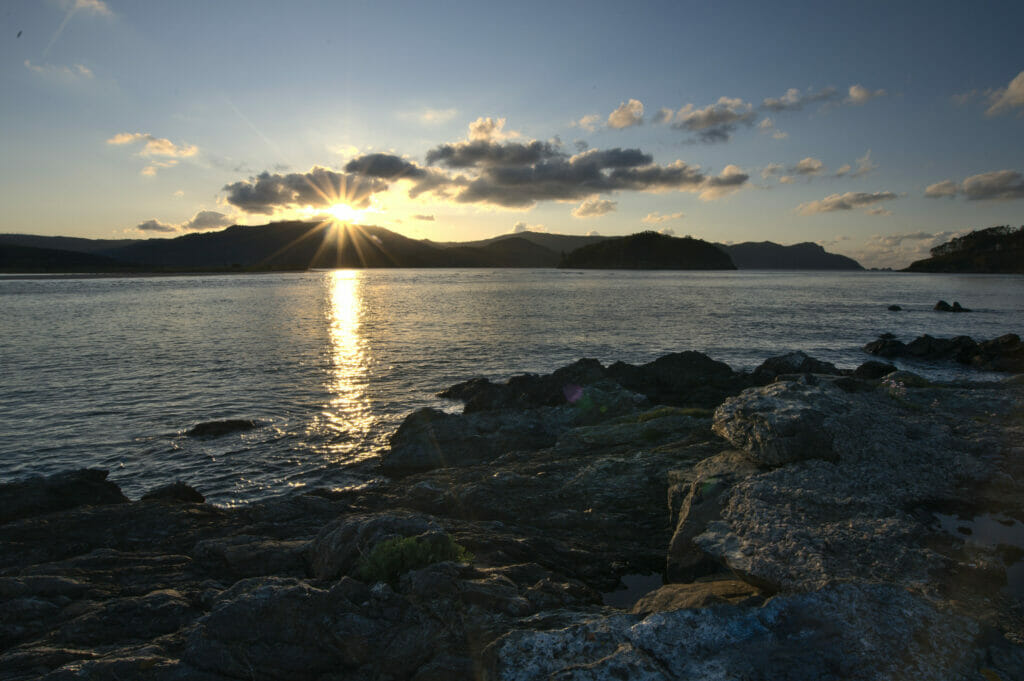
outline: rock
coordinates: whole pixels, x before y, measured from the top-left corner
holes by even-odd
[[[936,311],[952,312],[953,308],[947,302],[943,300],[939,300],[932,309]]]
[[[528,409],[545,406],[557,406],[566,404],[576,388],[589,385],[607,379],[604,367],[596,359],[581,359],[576,362],[561,368],[548,375],[525,374],[511,377],[505,384],[495,384],[484,378],[477,378],[452,386],[437,395],[443,397],[462,400],[465,404],[465,413],[503,409]]]
[[[699,352],[688,351],[663,356],[647,364],[638,366],[617,362],[608,367],[607,374],[625,388],[645,395],[652,403],[677,406],[695,406],[712,408],[728,396],[737,393],[749,383],[725,364],[714,360]]]
[[[962,307],[959,302],[955,301],[953,302],[952,309],[953,312],[970,312],[971,310],[967,308]]]
[[[723,579],[721,580],[683,584],[667,584],[641,598],[632,608],[631,614],[645,616],[653,613],[676,610],[700,608],[729,603],[756,602],[761,593],[756,587],[738,580]]]
[[[744,455],[738,452],[725,452],[701,462],[694,467],[693,478],[679,511],[677,524],[668,548],[665,574],[667,582],[691,582],[700,577],[720,571],[723,567],[720,561],[707,554],[693,542],[695,538],[707,530],[709,524],[720,519],[729,489],[738,481],[757,472],[757,467],[751,464]]]
[[[96,469],[83,469],[51,475],[47,477],[36,476],[17,482],[0,484],[0,524],[24,518],[85,506],[127,503],[128,499],[115,484],[107,480],[108,471]]]
[[[877,361],[867,361],[854,370],[853,377],[860,379],[872,380],[881,378],[893,372],[897,371],[897,367],[891,364]]]
[[[839,375],[840,371],[831,363],[819,361],[799,350],[785,355],[773,357],[766,360],[754,370],[753,376],[760,383],[769,383],[781,375],[794,374],[816,374]]]
[[[767,681],[837,681],[854,678],[887,679],[922,678],[953,681],[978,674],[979,660],[986,656],[976,641],[978,627],[966,618],[943,613],[925,600],[890,585],[840,584],[813,593],[776,597],[759,609],[730,605],[656,613],[643,618],[632,614],[597,619],[559,630],[517,630],[496,641],[486,653],[485,677],[505,681],[525,681],[529,679],[635,679],[654,680],[743,678]]]
[[[441,527],[431,518],[407,512],[378,514],[355,514],[345,515],[322,528],[309,547],[310,563],[313,574],[319,579],[332,579],[351,573],[356,567],[360,556],[370,551],[379,542],[397,537],[413,537],[429,532],[441,532]]]
[[[723,403],[715,410],[713,430],[745,453],[757,465],[775,466],[811,458],[833,459],[837,456],[832,446],[834,418],[848,408],[844,392],[826,382],[819,383],[802,379],[797,381],[781,381],[759,389],[749,389]]]
[[[895,304],[888,306],[887,310],[892,311],[901,311],[902,307],[898,305]]]
[[[249,419],[226,419],[198,423],[185,433],[189,437],[218,437],[237,432],[242,432],[254,429],[263,425],[257,421]]]
[[[899,357],[906,354],[906,345],[900,341],[890,338],[880,338],[877,340],[869,343],[864,346],[864,350],[868,353],[888,358]]]
[[[209,539],[198,542],[192,552],[193,557],[215,573],[228,575],[232,580],[260,576],[305,576],[308,571],[306,553],[310,544],[302,540],[279,541],[251,535],[237,535],[233,537]]]
[[[1024,372],[1024,346],[1016,334],[1006,334],[995,339],[977,342],[967,336],[959,336],[951,338],[936,338],[929,335],[920,336],[907,345],[895,340],[879,340],[868,344],[863,348],[866,352],[886,357],[911,357],[915,359],[930,361],[953,361],[987,371]]]
[[[170,484],[158,487],[148,492],[141,497],[141,500],[146,501],[159,500],[174,503],[205,503],[205,497],[188,484],[179,481]]]

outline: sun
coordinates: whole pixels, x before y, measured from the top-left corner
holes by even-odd
[[[326,212],[336,221],[342,223],[352,223],[360,219],[363,212],[345,203],[338,202],[327,207]]]

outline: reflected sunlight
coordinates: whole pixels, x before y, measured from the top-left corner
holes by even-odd
[[[325,421],[322,425],[334,435],[328,450],[336,460],[361,449],[360,444],[370,432],[374,420],[366,391],[368,379],[368,357],[364,350],[364,340],[360,333],[360,319],[362,312],[362,298],[360,290],[362,273],[356,270],[338,270],[325,275],[328,305],[326,311],[330,347],[328,389],[332,396],[322,415]]]

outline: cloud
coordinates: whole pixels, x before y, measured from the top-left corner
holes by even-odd
[[[107,140],[108,144],[120,146],[141,142],[146,142],[138,155],[146,157],[160,156],[174,158],[182,158],[195,156],[198,152],[198,147],[194,145],[186,145],[178,146],[166,138],[158,138],[148,133],[120,133]]]
[[[835,173],[835,177],[842,177],[846,175],[850,172],[852,168],[850,164],[844,164],[838,168]]]
[[[488,140],[480,139],[474,141],[440,145],[428,151],[425,158],[429,165],[440,163],[450,168],[471,168],[479,166],[504,166],[527,165],[563,156],[562,152],[551,143],[534,140],[528,143],[511,142],[503,144]]]
[[[384,179],[356,174],[340,173],[320,166],[316,166],[304,173],[272,174],[266,171],[254,177],[223,186],[227,202],[247,213],[271,214],[280,209],[306,207],[325,208],[340,201],[357,208],[363,208],[369,205],[370,196],[389,187]]]
[[[761,171],[761,177],[764,179],[780,174],[784,168],[781,164],[772,162],[766,165]]]
[[[987,116],[996,116],[1016,110],[1018,116],[1024,116],[1024,71],[1021,71],[1017,76],[1013,78],[1007,87],[993,91],[989,96],[990,106],[986,111]]]
[[[578,218],[598,217],[616,210],[617,202],[609,200],[603,200],[596,197],[592,197],[585,200],[572,211],[572,216]]]
[[[675,230],[670,227],[663,227],[659,229],[657,233],[669,236],[675,236],[676,234]]]
[[[111,15],[112,13],[108,6],[101,0],[73,0],[73,2],[66,0],[63,4],[66,9],[74,11],[83,11],[90,12],[101,15]]]
[[[67,83],[79,82],[94,79],[94,73],[87,67],[81,64],[75,64],[71,66],[60,66],[47,64],[43,65],[32,64],[27,58],[24,62],[25,67],[34,73],[42,77]]]
[[[597,114],[590,114],[582,117],[578,120],[572,123],[572,127],[579,127],[588,132],[594,132],[599,124],[601,117]]]
[[[706,201],[714,200],[728,195],[737,191],[748,181],[749,175],[736,165],[727,165],[719,176],[708,178],[701,189],[699,195],[700,199]]]
[[[142,232],[173,233],[184,232],[205,231],[228,226],[234,223],[234,218],[220,212],[211,210],[200,210],[190,219],[178,224],[167,223],[154,219],[147,220],[137,225],[132,229]]]
[[[755,117],[752,105],[737,98],[731,98],[722,96],[717,102],[702,109],[697,109],[691,104],[687,104],[671,116],[671,127],[695,133],[700,141],[710,143],[728,141],[740,124],[750,125]]]
[[[601,236],[599,232],[595,230],[592,230],[587,232],[586,236]]]
[[[824,168],[824,164],[819,160],[812,157],[806,157],[793,166],[790,171],[803,176],[814,176],[820,174]]]
[[[836,88],[828,87],[816,93],[810,88],[805,94],[796,88],[789,88],[784,95],[778,98],[765,98],[762,103],[761,108],[778,112],[800,110],[807,104],[830,100],[835,98],[837,94]]]
[[[424,125],[435,125],[444,123],[452,119],[458,114],[458,110],[454,108],[443,109],[426,108],[418,111],[400,114],[399,116],[407,120],[414,120]]]
[[[355,158],[349,161],[344,167],[345,172],[360,174],[366,176],[390,180],[407,177],[415,179],[426,176],[426,170],[409,161],[394,155],[382,153],[372,153]]]
[[[674,116],[675,112],[671,109],[663,107],[656,112],[652,118],[652,123],[658,124],[669,123]]]
[[[1018,172],[1010,170],[1002,170],[975,175],[967,178],[961,184],[961,191],[968,200],[1008,200],[1024,198],[1024,177]]]
[[[647,214],[645,217],[641,219],[641,222],[647,224],[658,224],[674,220],[682,219],[684,217],[684,213],[680,212],[662,215],[655,212]]]
[[[870,160],[871,151],[869,148],[864,156],[856,159],[857,169],[853,172],[852,177],[859,177],[867,174],[879,167]]]
[[[891,216],[893,213],[889,210],[881,206],[875,206],[877,207],[870,208],[866,210],[866,213],[870,215],[881,216]]]
[[[851,85],[848,91],[848,96],[844,101],[849,104],[856,105],[863,105],[872,99],[880,97],[887,94],[886,90],[882,89],[871,91],[859,84]]]
[[[823,199],[800,204],[796,210],[800,215],[811,215],[828,212],[851,210],[857,208],[870,206],[873,204],[898,198],[896,194],[886,191],[873,193],[857,192],[848,192],[844,194],[833,194]]]
[[[431,221],[431,222],[435,221],[435,217],[432,215],[416,214],[412,216],[414,220],[427,221]]]
[[[643,124],[644,105],[638,100],[629,98],[628,102],[621,103],[619,107],[608,116],[607,124],[610,128],[619,129]]]
[[[1016,171],[1010,170],[1000,170],[974,175],[967,178],[959,184],[951,180],[945,180],[928,186],[925,191],[925,196],[929,198],[940,198],[945,197],[952,198],[960,194],[968,200],[1011,200],[1024,198],[1024,175]]]
[[[182,190],[176,190],[172,195],[176,198],[181,198],[184,196],[185,192]]]
[[[520,132],[512,131],[505,132],[504,127],[506,123],[506,118],[479,117],[468,125],[468,139],[472,141],[474,140],[485,141],[501,141],[506,139],[517,138],[521,136]]]
[[[925,196],[929,198],[955,197],[959,190],[959,184],[950,180],[945,180],[928,186],[925,191]]]
[[[542,224],[536,224],[532,225],[522,221],[514,223],[512,230],[513,233],[534,232],[546,232],[546,227]]]
[[[911,233],[882,235],[871,235],[860,249],[846,248],[847,254],[869,267],[882,267],[901,268],[913,261],[930,257],[930,249],[942,244],[955,237],[965,233],[948,231],[932,233],[920,231]]]

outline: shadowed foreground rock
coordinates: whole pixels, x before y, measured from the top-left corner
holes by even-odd
[[[314,490],[225,509],[203,503],[201,494],[182,482],[159,488],[130,503],[101,471],[77,471],[0,486],[0,679],[308,680],[579,679],[987,679],[1024,679],[1024,585],[1006,585],[1024,550],[947,529],[948,519],[992,518],[1004,527],[1024,529],[1024,384],[937,385],[878,362],[847,372],[798,352],[769,359],[752,374],[741,374],[699,353],[676,353],[642,366],[581,361],[545,376],[520,376],[501,384],[475,378],[445,391],[467,405],[464,414],[415,411],[394,435],[378,469],[354,468],[380,482],[344,490]],[[396,544],[457,541],[472,559],[411,564],[377,582],[363,562]],[[662,573],[668,581],[623,610],[601,604],[624,577]]]

